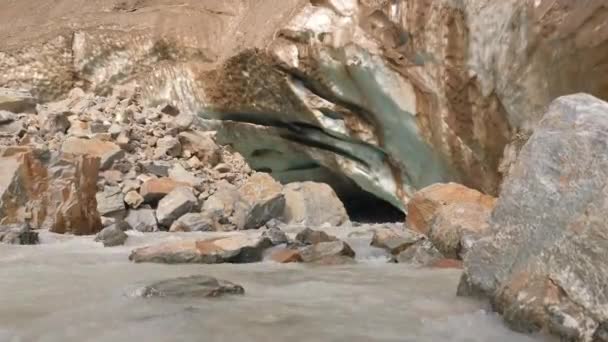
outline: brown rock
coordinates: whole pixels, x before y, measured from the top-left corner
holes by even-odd
[[[312,245],[317,244],[323,242],[328,242],[335,241],[338,239],[334,236],[329,235],[323,231],[315,230],[309,228],[305,228],[305,229],[301,231],[296,235],[295,240],[300,243],[307,245]]]
[[[204,165],[213,167],[221,161],[221,149],[214,141],[209,133],[194,131],[190,131],[186,132],[182,132],[177,136],[182,146],[183,152],[189,151],[191,155],[196,156]]]
[[[300,254],[297,250],[284,248],[280,248],[280,249],[275,250],[270,256],[271,259],[276,262],[281,263],[286,263],[301,262],[302,260]]]
[[[262,260],[263,251],[272,245],[267,238],[255,238],[242,235],[229,236],[229,237],[206,240],[195,240],[172,242],[137,249],[132,252],[129,259],[135,262],[149,262],[173,264],[180,263],[203,263],[207,264],[226,263],[242,263],[257,262]]]
[[[406,222],[406,226],[423,234],[428,235],[430,231],[430,225],[435,215],[440,208],[454,203],[470,203],[477,204],[491,211],[496,202],[496,198],[484,194],[480,192],[455,183],[438,183],[425,188],[419,191],[415,194],[407,205],[408,213]]]
[[[300,252],[301,257],[304,262],[322,262],[323,259],[332,259],[336,257],[342,256],[352,258],[354,259],[355,253],[350,246],[346,243],[342,241],[333,241],[331,242],[323,242],[303,248]]]
[[[460,260],[443,258],[445,259],[440,259],[435,261],[431,263],[430,267],[435,268],[451,268],[462,269],[463,267],[463,262]]]
[[[379,229],[375,229],[372,237],[371,246],[382,248],[394,255],[398,254],[410,247],[423,238],[423,235],[411,230],[400,230],[388,228],[381,228]]]
[[[478,203],[454,203],[449,205],[439,208],[432,222],[429,234],[429,238],[437,249],[446,257],[455,259],[462,258],[463,237],[468,239],[466,243],[471,244],[485,234],[489,227],[488,220],[491,213],[491,207],[483,206]],[[470,246],[465,247],[470,248]]]
[[[145,203],[155,202],[161,199],[169,193],[179,186],[189,186],[189,184],[176,181],[170,178],[164,177],[163,178],[153,179],[146,180],[140,187],[140,194],[144,199]]]
[[[78,155],[88,155],[100,158],[100,168],[103,170],[107,169],[112,166],[113,163],[124,156],[124,151],[117,145],[109,141],[105,141],[98,139],[86,139],[74,137],[68,137],[63,143],[61,148],[64,153],[70,153]]]
[[[285,199],[282,190],[282,185],[276,181],[269,175],[265,173],[257,173],[252,176],[238,189],[239,197],[239,201],[235,215],[236,224],[239,229],[255,229],[260,227],[271,219],[280,217],[283,212],[285,204]]]
[[[101,229],[101,223],[95,198],[97,188],[96,184],[100,159],[94,157],[63,154],[50,156],[45,152],[30,149],[26,147],[8,148],[0,150],[0,215],[0,224],[8,224],[29,221],[34,228],[47,228],[56,233],[93,234]]]

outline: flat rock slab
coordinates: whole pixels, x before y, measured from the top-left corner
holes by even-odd
[[[204,298],[218,297],[226,295],[241,295],[245,292],[242,286],[228,281],[217,279],[209,276],[199,275],[194,276],[184,277],[161,281],[145,287],[137,294],[143,297],[147,298],[154,297],[181,297]]]
[[[270,247],[272,244],[268,238],[256,238],[243,235],[236,235],[234,236],[205,240],[193,240],[174,242],[140,248],[133,251],[129,257],[129,259],[137,263],[146,262],[174,264],[185,263],[201,263],[206,264],[229,263],[244,263],[257,262],[262,260],[264,250]]]

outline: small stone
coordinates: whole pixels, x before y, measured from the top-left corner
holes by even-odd
[[[174,106],[170,104],[167,104],[160,109],[161,112],[169,115],[174,117],[178,115],[179,115],[180,112],[179,109]]]
[[[212,167],[219,163],[221,159],[221,149],[212,138],[211,135],[204,132],[192,131],[179,133],[178,138],[184,151],[190,151],[192,155],[197,156],[203,164]]]
[[[271,253],[270,258],[272,261],[280,263],[286,263],[301,262],[302,260],[300,254],[297,250],[285,248],[279,248]]]
[[[111,217],[107,217],[103,216],[101,218],[101,226],[105,228],[106,227],[116,223],[116,218]]]
[[[155,213],[153,209],[140,209],[136,210],[129,210],[125,220],[130,226],[133,229],[140,232],[154,232],[159,230]]]
[[[102,173],[103,178],[107,181],[105,182],[107,182],[112,185],[116,185],[120,182],[121,182],[123,177],[122,173],[118,170],[107,170]]]
[[[169,171],[169,177],[174,180],[178,182],[188,184],[194,187],[200,187],[203,183],[203,179],[195,176],[178,163],[176,163]]]
[[[212,219],[203,214],[199,213],[187,213],[181,217],[171,225],[170,231],[173,232],[181,231],[181,232],[204,231],[214,231],[214,223]]]
[[[131,190],[125,195],[124,200],[130,207],[135,209],[139,207],[144,202],[144,198],[135,190]]]
[[[193,169],[198,169],[202,167],[203,165],[201,161],[196,156],[192,156],[187,162],[189,166]]]
[[[180,113],[180,114],[176,116],[173,122],[173,125],[180,131],[184,131],[190,128],[192,125],[194,121],[194,115],[189,113]]]
[[[176,188],[159,201],[157,211],[156,213],[158,221],[161,226],[169,227],[178,218],[194,209],[198,202],[191,188],[181,186]]]
[[[242,286],[226,281],[202,275],[195,275],[197,276],[183,277],[169,280],[161,281],[143,288],[139,294],[144,298],[155,297],[202,298],[219,297],[225,295],[240,295],[244,294],[244,290]]]
[[[161,177],[168,177],[169,175],[169,170],[171,167],[171,163],[167,162],[159,161],[152,161],[154,162],[143,163],[142,166],[145,171],[156,176]]]
[[[114,123],[108,128],[107,133],[108,133],[113,137],[111,138],[116,138],[123,130],[122,126],[118,124]]]
[[[329,235],[323,231],[313,230],[309,228],[306,228],[300,232],[296,235],[295,240],[305,245],[313,245],[324,242],[330,242],[338,240],[336,237]]]
[[[122,192],[126,194],[127,193],[131,191],[138,191],[141,185],[140,181],[135,179],[126,179],[123,181],[122,188]]]
[[[123,245],[128,237],[126,233],[116,225],[110,225],[99,232],[95,238],[95,241],[103,243],[104,247],[112,247],[116,246]]]

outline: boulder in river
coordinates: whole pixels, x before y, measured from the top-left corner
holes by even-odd
[[[158,231],[158,225],[154,209],[130,209],[125,219],[125,220],[130,226],[133,229],[140,232],[153,232]]]
[[[282,244],[290,242],[289,241],[289,239],[285,232],[284,232],[280,229],[276,227],[273,227],[268,229],[262,233],[262,237],[267,237],[272,243],[274,245],[278,245]]]
[[[207,276],[201,275],[194,275],[196,276],[183,277],[167,280],[157,282],[142,289],[137,293],[143,297],[183,297],[198,298],[219,297],[225,295],[241,295],[245,292],[242,286],[228,281],[222,280]]]
[[[398,263],[404,263],[409,264],[420,267],[431,266],[436,263],[445,258],[430,241],[426,239],[422,239],[416,243],[400,253],[395,258]]]
[[[390,228],[378,228],[373,231],[373,235],[371,245],[372,246],[384,249],[393,255],[397,255],[411,246],[423,238],[423,235],[415,231],[404,229],[399,230]]]
[[[270,260],[280,263],[286,263],[301,262],[302,258],[299,251],[295,249],[285,248],[279,248],[275,250],[270,254]]]
[[[336,241],[338,239],[335,237],[330,235],[323,231],[319,230],[314,230],[309,228],[305,228],[305,229],[297,233],[295,240],[297,242],[306,245],[312,245],[324,242]]]
[[[438,183],[427,187],[415,193],[407,205],[408,213],[406,221],[407,228],[417,231],[428,236],[431,227],[431,223],[440,208],[455,203],[471,203],[480,205],[490,210],[494,207],[496,200],[494,197],[484,194],[476,190],[468,188],[464,185],[453,183]]]
[[[547,330],[568,341],[603,341],[597,336],[605,336],[605,324],[608,320],[608,154],[608,104],[585,93],[558,98],[552,103],[544,117],[520,153],[519,158],[505,181],[497,204],[490,221],[491,235],[478,241],[465,256],[465,271],[459,287],[459,294],[483,296],[491,299],[493,306],[515,330],[528,332]]]
[[[136,249],[131,254],[129,259],[135,262],[149,262],[173,264],[186,263],[202,263],[206,264],[227,263],[244,263],[257,262],[262,260],[264,250],[268,248],[272,245],[268,238],[252,237],[244,235],[235,235],[227,237],[204,240],[191,240],[165,243]]]
[[[104,247],[112,247],[122,245],[124,244],[128,237],[128,236],[118,224],[114,224],[105,228],[96,235],[95,241],[103,243]]]
[[[33,245],[39,243],[39,238],[38,233],[32,230],[29,224],[25,223],[21,224],[1,225],[0,228],[0,242],[5,244],[28,245]]]

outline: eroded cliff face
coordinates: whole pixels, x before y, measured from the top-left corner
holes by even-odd
[[[194,111],[207,118],[230,121],[219,128],[218,137],[241,152],[256,169],[269,171],[282,182],[306,179],[325,180],[337,186],[358,186],[402,209],[414,190],[436,182],[458,181],[488,193],[496,193],[503,175],[529,131],[534,128],[547,104],[559,95],[582,91],[608,99],[608,4],[605,0],[568,1],[564,0],[506,1],[476,0],[463,1],[451,0],[293,0],[165,1],[161,0],[99,1],[94,4],[84,0],[38,1],[5,1],[0,6],[0,36],[5,43],[0,47],[0,85],[31,88],[42,99],[60,96],[76,85],[101,93],[113,91],[117,85],[134,83],[140,86],[149,104],[170,102],[184,110]]]

